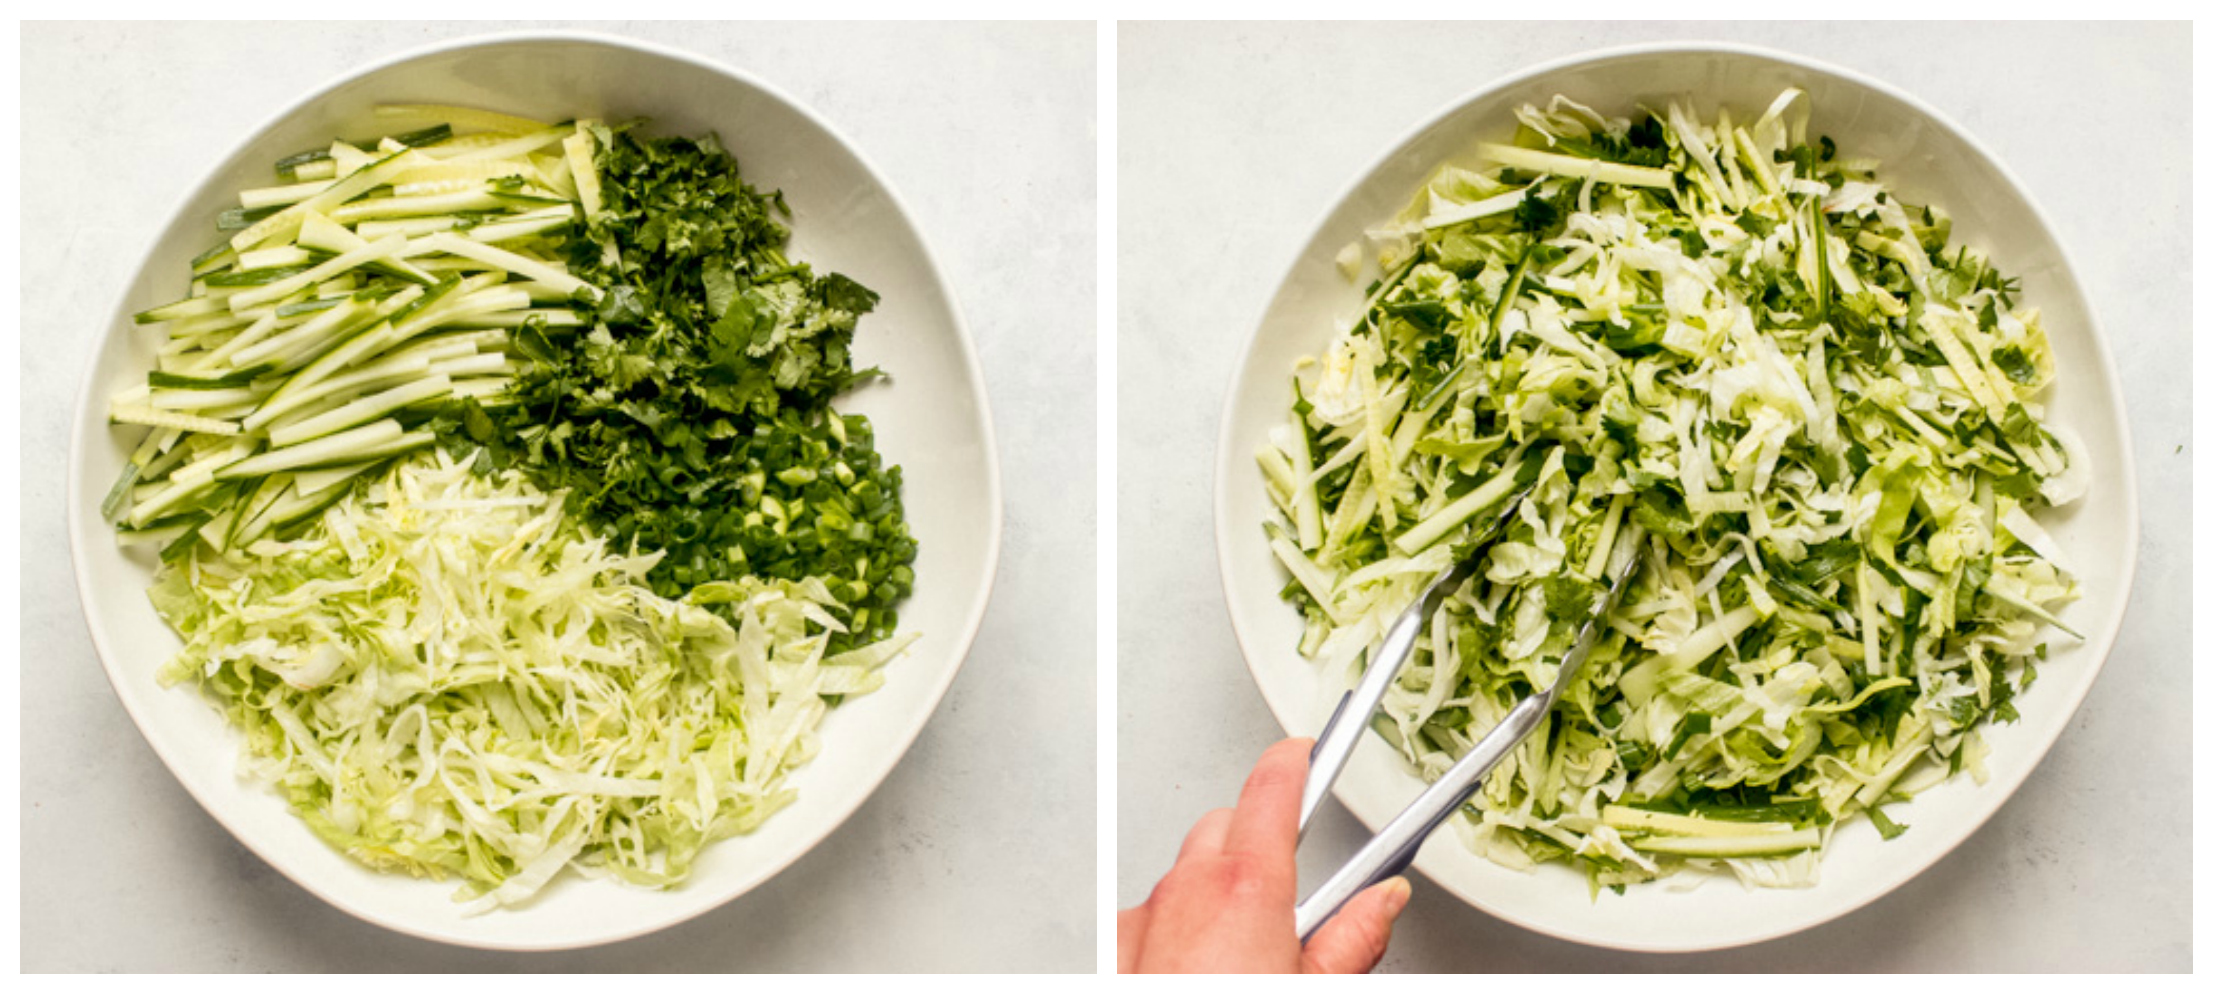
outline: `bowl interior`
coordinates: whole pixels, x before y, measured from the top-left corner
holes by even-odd
[[[1259,526],[1269,508],[1252,454],[1288,410],[1290,364],[1324,349],[1333,332],[1356,318],[1363,295],[1335,270],[1334,255],[1366,227],[1394,215],[1439,164],[1475,162],[1474,143],[1505,140],[1514,132],[1513,108],[1562,94],[1612,115],[1682,99],[1710,121],[1720,105],[1757,116],[1788,85],[1805,89],[1813,107],[1809,134],[1833,136],[1842,154],[1880,158],[1879,175],[1908,201],[1935,203],[1953,212],[1956,240],[1985,249],[2003,272],[2021,277],[2026,302],[2041,307],[2061,373],[2048,399],[2050,418],[2080,435],[2095,471],[2095,483],[2081,502],[2042,517],[2072,558],[2085,596],[2063,613],[2088,639],[2055,634],[2037,683],[2021,700],[2021,721],[1988,729],[1990,783],[1979,786],[1964,777],[1926,793],[1898,814],[1915,829],[1886,844],[1863,819],[1841,831],[1827,855],[1818,887],[1753,891],[1721,878],[1687,889],[1684,877],[1593,900],[1579,873],[1553,865],[1524,875],[1473,855],[1453,832],[1440,832],[1423,850],[1416,866],[1446,889],[1497,916],[1561,938],[1626,949],[1689,950],[1737,945],[1794,932],[1846,913],[1904,883],[1973,832],[2017,788],[2063,729],[2101,667],[2118,629],[2134,570],[2137,533],[2135,483],[2116,376],[2088,304],[2048,226],[2016,182],[1973,141],[1911,98],[1851,74],[1772,54],[1723,46],[1628,49],[1532,70],[1485,89],[1419,129],[1350,187],[1297,255],[1252,338],[1227,404],[1217,465],[1217,540],[1229,607],[1249,667],[1275,715],[1292,734],[1317,733],[1347,683],[1299,656],[1297,614],[1275,596],[1283,581]],[[1338,799],[1372,829],[1415,797],[1423,784],[1403,763],[1372,743],[1358,751],[1335,788]]]
[[[344,910],[388,927],[438,940],[489,947],[560,948],[609,941],[673,924],[729,901],[795,860],[857,808],[903,754],[949,685],[980,623],[997,561],[1001,509],[995,455],[981,376],[963,326],[919,232],[886,186],[856,152],[810,113],[763,85],[691,57],[633,43],[577,37],[531,37],[449,46],[363,72],[309,97],[241,144],[187,196],[109,317],[74,428],[70,528],[82,599],[105,666],[124,704],[163,760],[203,805],[271,865]],[[455,885],[370,872],[321,844],[273,793],[236,775],[239,740],[197,693],[160,689],[152,674],[179,645],[148,604],[151,557],[125,555],[91,506],[119,474],[133,437],[105,425],[105,399],[148,369],[161,331],[133,328],[129,314],[184,295],[188,260],[218,238],[211,220],[245,187],[268,185],[276,158],[344,136],[377,134],[370,108],[385,101],[476,105],[559,121],[588,115],[614,121],[647,116],[655,134],[718,134],[756,187],[783,189],[792,210],[793,256],[851,276],[883,297],[856,337],[856,364],[882,366],[892,377],[839,401],[839,408],[871,416],[885,458],[903,466],[908,518],[920,545],[915,593],[901,609],[903,628],[924,634],[907,656],[891,665],[885,688],[839,706],[827,719],[820,756],[791,775],[800,799],[754,833],[708,847],[685,886],[658,892],[564,876],[526,908],[464,918],[450,898]]]

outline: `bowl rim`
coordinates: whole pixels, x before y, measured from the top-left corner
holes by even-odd
[[[355,904],[318,880],[290,872],[179,771],[186,758],[149,731],[146,718],[124,691],[115,653],[94,617],[85,545],[79,542],[86,496],[80,481],[87,421],[109,336],[128,314],[129,282],[118,288],[95,333],[97,344],[86,359],[70,421],[72,435],[65,472],[66,524],[79,607],[110,686],[139,733],[172,776],[231,837],[292,882],[349,916],[402,934],[454,946],[505,951],[552,951],[605,945],[664,930],[722,908],[777,876],[836,832],[876,791],[907,755],[965,665],[995,589],[1003,544],[1004,502],[995,429],[986,380],[968,325],[926,232],[888,177],[848,136],[804,102],[766,80],[708,56],[646,40],[585,29],[536,29],[478,33],[412,46],[335,73],[259,121],[181,190],[137,257],[130,279],[145,270],[161,247],[166,229],[219,174],[238,150],[345,85],[399,65],[467,49],[550,43],[586,44],[626,50],[685,64],[733,79],[794,111],[840,146],[881,189],[885,199],[914,232],[924,273],[943,299],[966,374],[974,383],[988,506],[982,576],[957,635],[948,641],[951,663],[925,691],[926,704],[866,778],[866,787],[830,813],[822,832],[789,853],[750,869],[726,896],[671,916],[649,919],[599,934],[549,942],[515,941],[450,934]]]
[[[1542,76],[1587,65],[1649,55],[1750,57],[1830,76],[1894,99],[1954,136],[1983,157],[2026,206],[2031,217],[2050,237],[2061,267],[2082,298],[2086,332],[2097,359],[2095,374],[2104,380],[2111,398],[2119,452],[2099,457],[2112,460],[2112,470],[2098,475],[2117,481],[2125,535],[2116,600],[2120,608],[2083,643],[2095,650],[2064,708],[2070,722],[2102,672],[2128,614],[2141,544],[2136,467],[2123,390],[2095,305],[2073,259],[2046,212],[2017,174],[1980,139],[1941,110],[1900,88],[1854,69],[1773,47],[1720,40],[1686,39],[1600,47],[1571,53],[1507,72],[1464,92],[1406,129],[1340,187],[1289,253],[1278,280],[1252,320],[1222,404],[1216,441],[1213,508],[1218,571],[1229,619],[1251,679],[1281,728],[1292,731],[1294,704],[1271,691],[1261,672],[1257,619],[1241,614],[1233,585],[1233,530],[1249,524],[1228,504],[1231,474],[1245,471],[1245,461],[1236,457],[1233,416],[1246,389],[1251,357],[1274,304],[1291,285],[1303,256],[1341,205],[1413,143],[1470,104]],[[1482,895],[1432,871],[1436,859],[1417,856],[1413,865],[1438,886],[1482,913],[1531,931],[1586,946],[1652,953],[1693,953],[1735,948],[1765,942],[1830,923],[1887,896],[1925,872],[1973,835],[2010,799],[2065,732],[2068,722],[2062,722],[2050,736],[2022,752],[2029,757],[2015,776],[1991,778],[1996,800],[1975,812],[1967,829],[1923,859],[1896,883],[1855,900],[1843,901],[1808,920],[1767,925],[1734,937],[1672,944],[1593,936],[1551,926],[1492,903]],[[1372,819],[1345,803],[1343,781],[1331,788],[1337,802],[1373,833],[1391,813]]]

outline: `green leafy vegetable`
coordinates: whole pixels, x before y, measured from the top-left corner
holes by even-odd
[[[903,518],[899,468],[883,463],[866,418],[830,412],[829,401],[871,374],[852,368],[851,341],[859,318],[877,305],[878,295],[839,273],[822,275],[786,256],[788,211],[779,193],[762,193],[744,182],[736,163],[714,138],[639,138],[633,128],[592,127],[603,209],[590,217],[587,236],[567,242],[569,272],[606,291],[581,334],[531,334],[522,346],[532,359],[504,406],[486,412],[494,431],[461,433],[457,421],[444,425],[449,450],[489,445],[488,465],[518,467],[545,489],[570,491],[575,510],[620,545],[665,552],[649,579],[662,596],[678,596],[698,584],[754,576],[790,580],[819,577],[836,587],[852,629],[832,638],[840,649],[888,637],[898,624],[894,605],[911,590],[916,547]]]

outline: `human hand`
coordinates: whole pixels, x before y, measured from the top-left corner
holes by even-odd
[[[1245,783],[1236,809],[1217,809],[1202,817],[1186,837],[1173,866],[1142,905],[1121,912],[1118,919],[1119,972],[1291,973],[1367,973],[1386,950],[1393,923],[1412,893],[1404,877],[1393,877],[1358,894],[1302,947],[1294,923],[1299,808],[1313,741],[1304,738],[1281,741],[1266,751]]]

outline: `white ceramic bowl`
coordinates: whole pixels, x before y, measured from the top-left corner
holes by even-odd
[[[483,37],[421,49],[350,74],[297,101],[246,138],[186,195],[98,332],[104,338],[78,401],[69,470],[69,527],[80,594],[95,642],[118,696],[155,751],[207,811],[268,863],[332,904],[367,921],[426,938],[487,948],[550,949],[605,943],[678,923],[730,901],[799,858],[853,813],[902,757],[951,683],[981,622],[996,572],[1001,532],[1000,484],[983,378],[953,298],[921,234],[880,173],[826,123],[776,89],[742,73],[675,50],[602,36],[565,33]],[[372,873],[321,843],[268,788],[237,776],[239,739],[199,693],[158,687],[153,672],[179,646],[144,596],[152,574],[148,558],[120,552],[95,506],[120,471],[132,437],[105,424],[105,399],[148,369],[159,332],[134,330],[131,313],[184,295],[188,260],[216,238],[212,220],[241,188],[270,183],[270,162],[338,135],[375,134],[369,110],[379,102],[431,102],[480,106],[550,119],[650,117],[655,134],[718,133],[756,187],[784,190],[793,211],[794,256],[853,277],[883,297],[856,335],[856,364],[890,370],[892,380],[858,390],[838,406],[872,417],[885,458],[903,466],[908,521],[920,545],[915,592],[901,608],[902,629],[924,633],[908,655],[891,666],[883,689],[840,705],[826,721],[821,755],[791,776],[799,799],[754,833],[709,846],[687,884],[655,892],[565,874],[529,907],[464,918],[450,898],[456,884]]]
[[[1992,752],[1986,786],[1963,777],[1921,795],[1900,816],[1913,830],[1886,844],[1863,819],[1839,832],[1822,868],[1822,883],[1809,889],[1749,891],[1726,879],[1682,892],[1665,883],[1592,898],[1579,873],[1556,865],[1526,874],[1494,865],[1470,852],[1452,830],[1438,832],[1415,865],[1440,886],[1493,915],[1559,938],[1629,950],[1685,951],[1742,945],[1812,927],[1873,901],[1928,867],[1979,827],[2027,777],[2067,724],[2100,670],[2118,631],[2134,573],[2138,532],[2135,478],[2117,378],[2090,307],[2046,221],[2012,174],[1944,115],[1899,91],[1855,73],[1776,52],[1730,45],[1674,44],[1611,50],[1537,66],[1489,85],[1409,133],[1344,192],[1297,254],[1247,348],[1228,398],[1219,446],[1216,485],[1217,544],[1231,616],[1253,676],[1279,721],[1291,734],[1317,734],[1342,690],[1295,650],[1300,622],[1276,596],[1284,581],[1259,527],[1268,505],[1252,454],[1289,408],[1288,372],[1296,357],[1321,353],[1335,329],[1354,319],[1363,298],[1334,267],[1335,253],[1368,226],[1395,214],[1439,163],[1474,162],[1472,144],[1511,136],[1514,107],[1562,93],[1612,115],[1686,96],[1710,120],[1719,104],[1759,112],[1786,86],[1801,86],[1811,98],[1814,134],[1829,134],[1848,155],[1880,157],[1880,175],[1910,201],[1936,203],[1953,212],[1957,240],[1985,248],[2004,273],[2021,277],[2026,302],[2040,306],[2061,375],[2050,397],[2050,417],[2080,433],[2093,463],[2096,480],[2084,500],[2044,519],[2075,562],[2085,596],[2063,614],[2088,640],[2055,635],[2035,686],[2020,700],[2021,721],[1985,730]],[[1378,827],[1416,795],[1423,783],[1372,738],[1356,754],[1334,790],[1338,799],[1367,826]]]

